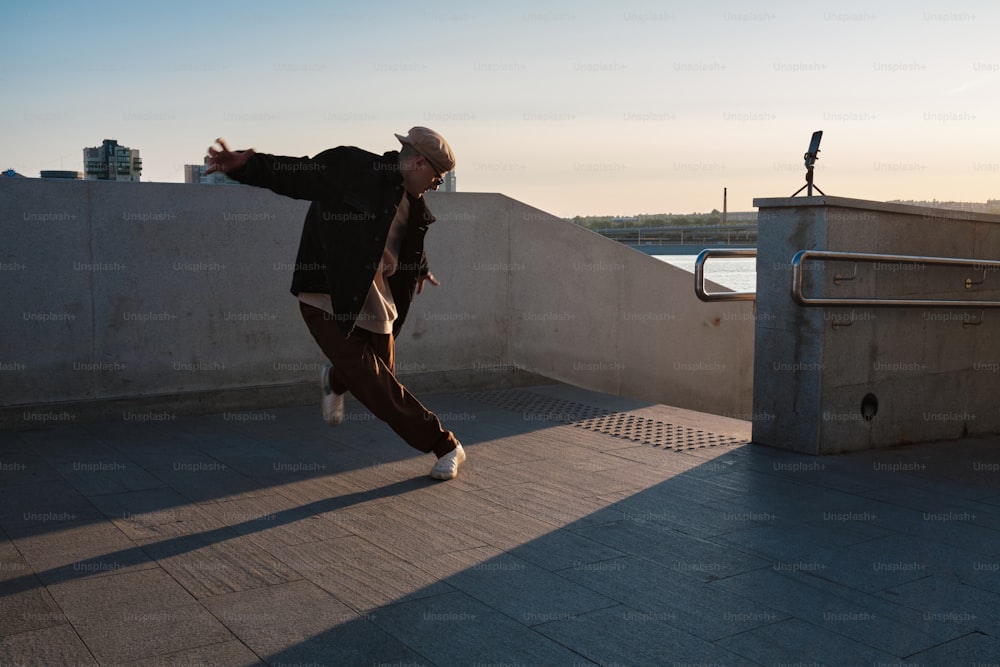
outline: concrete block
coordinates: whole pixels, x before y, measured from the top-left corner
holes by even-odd
[[[767,271],[768,264],[781,269],[780,256],[807,249],[914,256],[975,258],[992,236],[986,229],[1000,222],[1000,217],[831,197],[756,200],[762,211],[759,237],[758,306],[774,316],[769,322],[758,321],[755,338],[754,415],[777,415],[774,420],[754,420],[754,442],[815,454],[849,451],[996,432],[987,420],[975,422],[979,414],[994,413],[991,399],[970,390],[975,378],[972,369],[984,339],[992,339],[993,331],[985,320],[993,311],[919,306],[887,307],[801,306],[782,290],[787,279],[784,270]],[[844,298],[970,299],[965,280],[973,273],[966,269],[906,262],[846,260],[807,262],[803,266],[803,293],[809,297]]]

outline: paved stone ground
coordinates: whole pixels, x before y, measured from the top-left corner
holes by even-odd
[[[816,459],[748,444],[749,424],[555,385],[425,397],[466,444],[470,458],[458,480],[441,483],[426,477],[434,459],[408,449],[383,425],[349,402],[347,423],[333,430],[320,421],[318,406],[170,419],[163,413],[124,413],[121,421],[0,435],[0,665],[441,665],[866,665],[998,665],[1000,654],[1000,438],[980,439]]]

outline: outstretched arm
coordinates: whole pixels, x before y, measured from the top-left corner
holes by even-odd
[[[351,164],[349,152],[344,148],[330,149],[313,158],[303,157],[299,158],[258,153],[251,149],[244,151],[231,151],[223,139],[217,139],[217,146],[209,147],[206,173],[222,172],[234,180],[245,184],[268,189],[278,194],[292,198],[315,201],[329,199],[339,193]]]

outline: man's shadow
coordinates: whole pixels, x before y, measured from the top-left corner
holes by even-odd
[[[0,582],[0,593],[11,594],[38,588],[38,580],[49,586],[113,570],[117,571],[132,566],[156,562],[165,558],[174,557],[245,535],[250,535],[363,503],[408,493],[441,483],[428,477],[416,477],[372,489],[319,500],[237,523],[201,532],[178,536],[123,549],[32,574]]]

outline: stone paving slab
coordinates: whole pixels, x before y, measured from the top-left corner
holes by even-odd
[[[562,575],[586,587],[599,592],[627,606],[637,619],[657,620],[705,641],[713,641],[792,617],[753,600],[723,589],[709,587],[691,574],[716,571],[711,562],[699,563],[692,568],[691,564],[678,562],[669,567],[632,556],[626,556],[612,560],[565,569]]]
[[[37,530],[14,540],[14,544],[29,566],[46,585],[76,579],[82,576],[97,577],[109,574],[156,567],[155,562],[111,522],[94,522],[90,523],[73,523],[58,531],[45,531]]]
[[[5,635],[14,635],[65,623],[67,619],[34,572],[28,562],[11,541],[3,540],[0,544],[0,592],[0,627]]]
[[[445,582],[439,572],[429,572],[428,568],[389,553],[361,537],[352,535],[342,538],[281,548],[274,553],[292,570],[333,595],[357,612],[366,613],[392,603],[452,591],[454,587]]]
[[[552,621],[536,627],[538,632],[565,646],[571,646],[600,665],[713,665],[738,664],[742,661],[740,656],[726,649],[695,637],[671,623],[676,617],[663,612],[644,612],[622,605]]]
[[[198,667],[213,665],[229,665],[247,667],[266,667],[267,663],[260,660],[242,641],[233,640],[146,658],[126,664],[130,667]]]
[[[801,572],[780,572],[771,568],[743,574],[714,583],[724,589],[756,600],[818,628],[847,637],[859,643],[900,658],[946,642],[967,633],[963,629],[927,621],[920,612],[830,583]]]
[[[71,665],[85,667],[100,665],[71,625],[63,624],[41,629],[18,633],[3,637],[0,641],[0,664],[36,667],[47,667],[55,665]]]
[[[794,618],[742,633],[719,641],[718,645],[739,656],[733,664],[790,665],[844,665],[866,666],[902,664],[898,658],[840,634]]]
[[[50,586],[49,590],[74,629],[97,660],[103,664],[119,664],[199,646],[217,643],[231,638],[230,632],[164,570],[156,569],[122,573],[94,578],[85,577]]]
[[[413,653],[403,645],[375,627],[364,614],[359,614],[332,595],[305,579],[267,587],[212,597],[205,602],[207,609],[257,655],[264,657],[266,662],[291,664],[318,661],[322,664],[363,664],[404,659]]]
[[[552,640],[496,609],[461,592],[454,592],[390,606],[374,613],[374,623],[417,652],[423,658],[414,664],[427,665],[474,665],[477,661],[484,663],[535,665],[589,665],[594,664],[572,649]]]
[[[146,423],[124,420],[0,434],[0,665],[442,665],[757,665],[996,664],[1000,637],[1000,437],[817,458],[750,445],[750,423],[556,385],[421,396],[463,440],[470,457],[459,478],[442,484],[426,477],[433,460],[406,447],[390,430],[349,399],[345,424],[332,430],[321,421],[318,405],[200,416]]]

